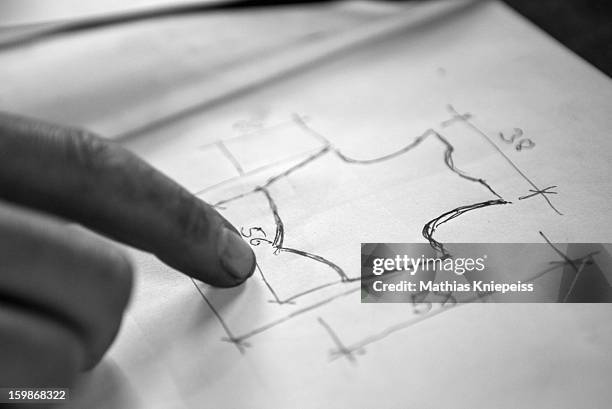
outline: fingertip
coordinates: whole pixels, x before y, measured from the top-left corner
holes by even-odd
[[[256,267],[256,257],[249,243],[244,240],[238,230],[220,213],[204,202],[198,199],[202,205],[203,215],[208,221],[208,232],[204,235],[197,238],[189,247],[194,256],[193,258],[195,274],[188,274],[201,281],[216,287],[226,288],[239,286],[252,276]]]
[[[237,232],[224,226],[219,233],[218,248],[218,252],[220,263],[226,274],[230,275],[235,279],[237,283],[242,283],[253,274],[255,267],[255,256],[253,251],[247,242],[242,239]]]
[[[184,252],[179,258],[172,257],[168,258],[169,254],[158,256],[162,261],[193,278],[216,287],[226,288],[240,285],[253,275],[256,267],[256,257],[250,245],[244,241],[236,229],[222,217],[217,214],[214,218],[213,227],[206,236],[196,239],[191,239]]]

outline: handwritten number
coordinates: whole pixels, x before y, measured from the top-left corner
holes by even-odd
[[[506,136],[503,132],[499,132],[499,136],[502,141],[507,144],[515,144],[515,149],[520,152],[525,149],[531,149],[535,146],[535,142],[528,138],[522,138],[524,134],[523,130],[519,128],[514,128],[512,135]]]
[[[534,147],[535,147],[535,143],[530,139],[522,139],[515,147],[516,151],[520,151],[524,149],[530,149]]]

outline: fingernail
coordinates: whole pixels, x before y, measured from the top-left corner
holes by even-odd
[[[251,275],[255,267],[255,257],[251,248],[238,234],[231,230],[225,227],[221,230],[218,250],[221,262],[225,271],[236,279],[243,280]]]

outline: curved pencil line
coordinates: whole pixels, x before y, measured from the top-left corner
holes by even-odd
[[[275,237],[271,244],[276,249],[282,248],[283,243],[284,239],[284,225],[280,217],[277,206],[266,187],[257,187],[254,191],[263,193],[267,200],[275,221],[276,230],[275,233]]]
[[[433,235],[439,226],[467,212],[477,209],[495,205],[509,204],[512,202],[508,202],[502,199],[497,199],[458,207],[443,214],[431,220],[423,226],[422,234],[424,238],[428,240],[432,248],[441,253],[444,258],[451,256],[446,250],[443,244],[434,239]]]
[[[287,252],[295,254],[312,259],[321,263],[325,264],[334,270],[340,277],[343,282],[350,280],[346,275],[342,268],[330,261],[321,256],[304,251],[286,247],[277,247],[278,251]]]
[[[321,256],[301,250],[285,247],[283,246],[285,231],[283,222],[279,214],[277,205],[268,190],[265,186],[256,188],[256,191],[263,193],[267,200],[275,221],[276,229],[275,238],[270,244],[275,249],[275,253],[282,252],[287,252],[303,256],[324,264],[333,269],[339,276],[342,281],[346,281],[348,278],[342,268]]]
[[[444,160],[447,167],[453,172],[459,176],[465,179],[482,185],[490,191],[494,195],[500,199],[502,199],[502,197],[492,189],[492,188],[484,179],[478,178],[473,177],[468,175],[463,171],[457,168],[454,164],[452,154],[454,151],[454,146],[447,141],[442,135],[436,132],[437,137],[446,147]]]
[[[452,172],[465,179],[482,185],[490,192],[498,198],[503,199],[500,195],[492,189],[492,187],[483,179],[470,176],[455,166],[453,158],[454,146],[445,138],[439,133],[432,129],[429,129],[422,134],[414,139],[411,143],[396,151],[379,157],[368,159],[360,159],[352,158],[344,154],[339,149],[334,148],[333,152],[343,161],[347,163],[358,164],[372,164],[381,162],[395,158],[415,148],[429,136],[433,135],[445,146],[444,159],[444,163]]]
[[[429,129],[422,134],[414,139],[411,143],[397,151],[388,154],[380,157],[369,159],[357,159],[349,157],[344,154],[338,149],[334,147],[334,153],[343,161],[347,163],[360,164],[371,164],[385,161],[394,158],[403,154],[409,151],[419,145],[423,141],[430,135],[435,134],[435,132],[433,129]]]

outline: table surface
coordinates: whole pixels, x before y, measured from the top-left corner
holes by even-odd
[[[536,2],[528,0],[504,0],[507,3],[562,43],[611,77],[612,75],[612,27],[610,23],[612,15],[612,3],[604,0],[541,0]]]

